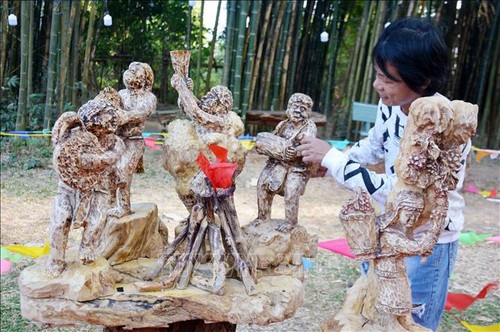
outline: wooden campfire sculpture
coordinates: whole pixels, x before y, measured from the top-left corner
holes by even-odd
[[[146,277],[150,280],[157,276],[166,263],[176,252],[182,251],[174,268],[169,275],[158,282],[136,284],[143,291],[151,291],[172,288],[186,289],[190,281],[198,287],[220,295],[224,294],[224,285],[227,274],[225,248],[229,250],[239,276],[243,282],[246,292],[250,295],[255,293],[255,281],[252,275],[252,266],[247,257],[246,247],[243,242],[233,198],[235,173],[241,171],[245,158],[245,151],[237,141],[243,127],[241,120],[232,110],[232,94],[226,87],[220,86],[213,88],[199,101],[192,92],[192,80],[187,76],[190,56],[189,51],[173,51],[171,57],[175,72],[172,78],[172,85],[179,93],[178,105],[187,116],[188,120],[176,120],[169,127],[170,136],[178,136],[165,144],[165,167],[176,179],[178,183],[177,189],[179,196],[190,212],[187,222],[174,240],[166,249]],[[196,276],[193,266],[198,265],[199,252],[206,239],[210,244],[210,253],[213,262],[212,276]],[[199,148],[196,160],[185,159],[189,140]],[[207,145],[216,158],[215,163],[211,165],[203,151],[207,151]],[[231,156],[235,162],[227,162],[229,150],[217,144],[229,146]],[[181,185],[188,184],[187,191],[182,193]]]
[[[368,193],[360,189],[355,192],[355,196],[344,205],[340,214],[340,220],[346,232],[347,241],[357,259],[370,262],[370,270],[366,276],[361,276],[348,292],[344,305],[334,318],[324,323],[322,327],[322,331],[429,331],[415,323],[411,315],[411,291],[406,272],[405,257],[416,255],[426,256],[431,253],[444,226],[448,205],[447,192],[456,188],[458,181],[457,173],[460,169],[461,145],[465,144],[476,132],[478,106],[460,101],[449,102],[440,96],[420,98],[413,102],[410,109],[406,130],[401,142],[400,153],[395,164],[398,180],[387,201],[385,213],[377,217]],[[426,230],[420,238],[413,239],[413,231],[419,226],[426,226]]]
[[[164,145],[163,166],[174,177],[176,191],[190,216],[177,227],[175,240],[168,244],[168,228],[158,216],[156,203],[130,203],[130,188],[133,172],[144,150],[144,143],[141,137],[146,119],[156,107],[156,97],[152,94],[153,74],[148,64],[132,62],[122,78],[126,88],[118,92],[106,87],[98,96],[81,107],[78,112],[66,112],[57,121],[53,130],[54,152],[54,167],[60,179],[50,226],[50,254],[39,258],[36,263],[24,269],[19,278],[22,316],[47,326],[72,325],[81,323],[101,325],[121,331],[147,328],[168,327],[177,330],[235,331],[237,324],[265,325],[291,317],[304,300],[302,257],[315,257],[318,236],[310,236],[300,224],[287,230],[276,226],[289,222],[268,220],[241,229],[234,202],[235,180],[245,164],[246,151],[238,140],[244,129],[242,121],[233,110],[232,94],[226,87],[216,86],[199,100],[192,93],[192,80],[188,77],[189,51],[173,51],[172,56],[175,73],[172,78],[172,84],[179,94],[178,103],[186,118],[173,121],[168,126],[169,136]],[[77,249],[68,239],[71,226],[83,228],[82,239]],[[293,266],[294,273],[279,271],[282,266]]]

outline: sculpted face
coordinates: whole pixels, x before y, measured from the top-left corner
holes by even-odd
[[[287,110],[287,115],[290,120],[294,123],[301,123],[306,121],[311,116],[313,103],[311,98],[304,94],[300,93],[296,93],[290,97]]]
[[[309,118],[309,114],[310,112],[307,107],[307,106],[302,104],[298,102],[294,102],[296,103],[292,103],[291,107],[288,109],[289,115],[291,121],[297,123],[303,122]]]
[[[147,64],[139,62],[132,62],[129,66],[128,70],[125,71],[123,75],[123,82],[125,86],[129,89],[140,89],[151,90],[152,88],[154,76],[151,67]]]
[[[140,65],[133,63],[129,66],[129,69],[124,72],[123,77],[123,81],[124,85],[128,88],[136,89],[140,89],[143,88],[144,84],[145,70]]]
[[[412,228],[416,221],[419,217],[421,212],[417,211],[410,211],[406,209],[402,209],[400,212],[399,218],[402,225],[403,225],[407,228]]]
[[[211,114],[227,114],[231,110],[233,105],[232,96],[230,90],[223,86],[216,86],[209,91],[206,95],[202,97],[200,101],[199,106],[204,112]]]

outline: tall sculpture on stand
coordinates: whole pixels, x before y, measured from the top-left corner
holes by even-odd
[[[358,259],[370,261],[370,269],[367,275],[360,277],[348,292],[344,305],[334,318],[323,325],[324,331],[350,331],[359,330],[382,331],[428,331],[414,322],[411,313],[411,291],[405,267],[405,257],[417,255],[427,256],[431,253],[444,226],[448,207],[447,192],[456,188],[458,180],[457,173],[460,168],[461,145],[465,144],[476,132],[478,106],[460,101],[449,102],[440,96],[421,97],[412,103],[404,136],[401,141],[400,153],[395,164],[398,180],[387,201],[385,213],[381,215],[376,215],[368,193],[360,189],[342,208],[340,218],[346,232],[347,240],[351,249]],[[425,231],[419,239],[413,239],[413,231],[420,226],[425,226]]]

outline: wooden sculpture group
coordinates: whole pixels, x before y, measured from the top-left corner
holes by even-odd
[[[133,175],[144,152],[142,133],[145,122],[156,108],[156,98],[152,92],[153,72],[146,63],[132,62],[123,76],[124,90],[106,88],[75,112],[64,113],[53,127],[54,166],[59,178],[50,227],[50,254],[24,270],[19,279],[23,317],[51,326],[86,323],[131,329],[163,327],[185,321],[220,322],[219,330],[234,330],[237,323],[267,324],[289,318],[302,303],[304,295],[302,257],[315,257],[318,237],[310,235],[298,221],[299,202],[314,167],[303,162],[295,149],[303,137],[316,135],[316,126],[310,119],[313,103],[309,96],[297,92],[290,97],[287,110],[288,119],[279,123],[274,132],[258,134],[256,141],[256,151],[269,157],[258,181],[257,197],[258,217],[241,227],[234,201],[235,179],[245,166],[246,151],[238,140],[244,129],[241,119],[234,111],[231,90],[217,85],[199,100],[193,93],[193,81],[188,77],[189,51],[173,51],[171,55],[174,68],[171,84],[179,93],[178,104],[186,118],[172,121],[168,127],[169,136],[163,147],[163,167],[175,180],[175,189],[189,216],[177,227],[174,240],[169,243],[166,228],[158,218],[156,205],[151,203],[131,204],[130,189]],[[470,104],[456,101],[449,104],[427,96],[413,103],[397,164],[398,182],[388,201],[385,215],[377,216],[367,193],[361,190],[343,207],[340,217],[350,246],[358,258],[372,261],[369,276],[361,277],[349,293],[345,305],[329,325],[334,330],[357,330],[366,325],[381,330],[402,327],[411,330],[419,327],[411,320],[410,290],[404,265],[405,255],[427,255],[436,243],[447,211],[447,191],[455,187],[459,146],[474,134],[477,112]],[[285,197],[285,220],[271,219],[271,208],[275,194]],[[83,229],[78,249],[68,248],[70,227]],[[414,228],[426,223],[429,227],[426,234],[417,241],[411,236]]]

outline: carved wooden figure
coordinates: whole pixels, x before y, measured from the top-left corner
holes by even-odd
[[[54,145],[54,152],[53,157],[54,167],[60,178],[51,218],[50,231],[50,245],[51,249],[47,269],[48,275],[57,276],[65,269],[65,252],[70,228],[72,224],[76,228],[84,226],[79,253],[79,258],[84,265],[94,262],[97,241],[106,221],[109,205],[109,191],[116,179],[116,163],[125,149],[122,140],[114,134],[119,123],[121,111],[118,93],[111,88],[106,88],[95,99],[88,102],[79,109],[78,114],[74,112],[67,112],[62,114],[55,124],[52,133],[52,138]]]
[[[448,207],[447,191],[455,189],[458,181],[457,174],[461,167],[460,160],[462,146],[474,135],[477,124],[477,106],[461,101],[449,101],[439,96],[419,98],[412,103],[404,136],[401,141],[401,149],[395,164],[398,179],[388,198],[384,215],[376,216],[369,194],[361,189],[357,191],[355,196],[343,206],[340,217],[345,230],[348,243],[358,259],[370,261],[370,270],[367,276],[362,276],[349,291],[342,310],[331,320],[324,324],[323,330],[360,330],[387,331],[387,330],[428,331],[414,322],[411,313],[411,291],[406,271],[404,257],[418,255],[426,256],[431,253],[444,226]],[[418,226],[424,226],[424,231],[418,239],[414,239],[413,232]]]
[[[112,216],[121,217],[132,213],[130,202],[130,189],[133,176],[144,153],[144,141],[142,135],[146,120],[156,110],[157,102],[156,96],[152,93],[152,89],[154,80],[154,74],[150,66],[146,63],[136,62],[131,62],[127,71],[123,73],[123,82],[126,88],[119,91],[124,110],[123,117],[121,124],[116,133],[124,140],[126,149],[118,163],[119,176],[120,176],[115,195],[112,196],[112,202],[117,205],[110,213]]]
[[[181,253],[173,270],[167,277],[163,277],[157,282],[138,284],[139,288],[145,291],[175,287],[186,288],[190,282],[199,287],[218,294],[224,294],[224,283],[227,271],[224,265],[226,247],[235,261],[236,269],[244,284],[247,293],[251,294],[255,292],[254,280],[251,274],[251,266],[246,256],[246,247],[242,237],[233,197],[234,187],[234,178],[242,170],[245,160],[246,152],[236,138],[243,132],[243,123],[237,114],[232,111],[233,101],[231,92],[225,86],[216,86],[198,101],[192,91],[192,81],[187,77],[190,53],[186,51],[173,51],[171,55],[175,72],[171,80],[172,85],[179,93],[178,103],[188,120],[176,120],[169,124],[169,139],[164,148],[164,167],[176,179],[176,191],[190,214],[179,234],[154,265],[147,277],[150,280],[156,277],[170,258],[177,252]],[[217,188],[200,169],[197,162],[202,154],[211,156],[214,149],[223,150],[224,158],[234,166],[234,175],[228,188]],[[207,234],[212,261],[211,277],[204,278],[193,275],[193,268],[197,261],[200,248],[204,242]],[[180,246],[186,242],[185,248]]]
[[[303,137],[316,137],[317,129],[315,124],[310,118],[312,112],[313,100],[308,96],[301,93],[295,93],[289,98],[287,112],[288,119],[280,122],[272,133],[258,133],[256,140],[256,149],[258,153],[270,156],[259,178],[257,187],[258,213],[258,219],[267,220],[271,219],[271,210],[273,199],[276,194],[284,196],[285,206],[285,218],[292,227],[298,223],[298,213],[300,196],[304,193],[306,185],[309,179],[309,165],[303,162],[301,157],[297,155],[296,147]]]

